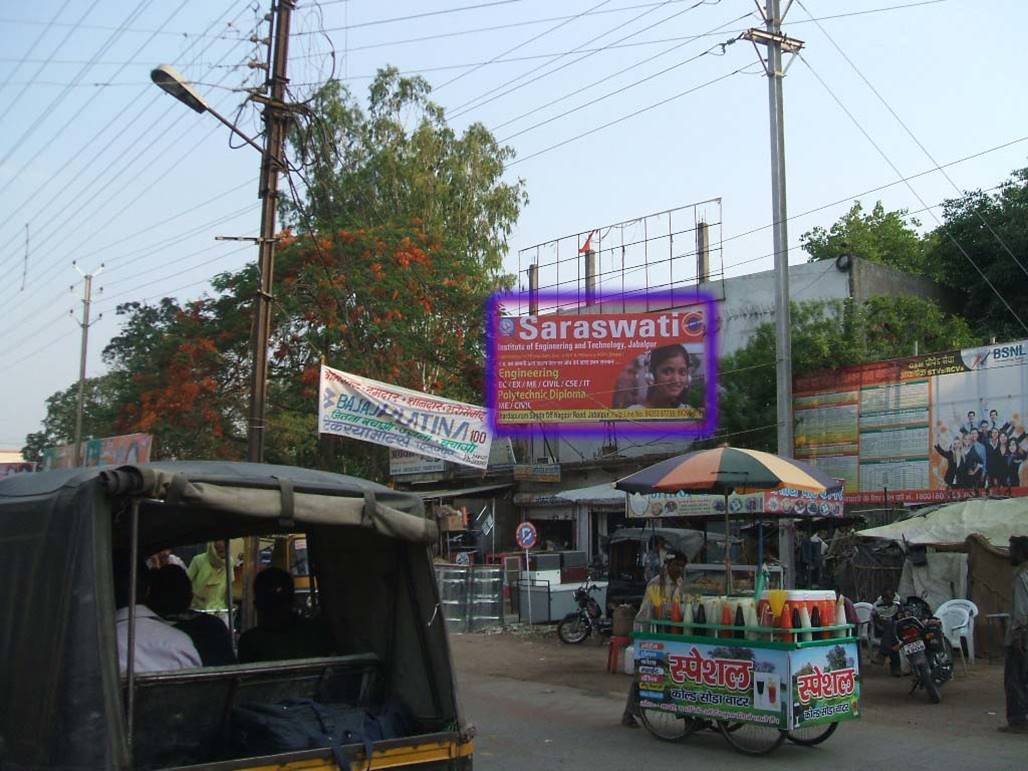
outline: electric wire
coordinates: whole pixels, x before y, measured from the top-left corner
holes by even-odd
[[[23,56],[17,60],[16,66],[12,69],[5,79],[0,85],[0,91],[12,84],[11,80],[20,70],[22,66],[27,63],[36,63],[36,60],[29,59],[43,39],[49,32],[57,20],[63,13],[72,0],[64,0],[62,5],[45,25],[42,31],[30,45]],[[16,83],[14,85],[24,85]],[[16,61],[12,59],[9,61]]]
[[[491,127],[492,131],[505,127],[557,104],[565,101],[585,91],[609,81],[623,74],[704,37],[708,37],[720,31],[725,27],[751,15],[746,14],[740,17],[726,22],[706,32],[684,38],[684,41],[651,56],[583,86],[498,124]],[[615,94],[672,70],[700,57],[693,57],[632,84],[607,96]],[[545,124],[544,121],[515,134],[509,135],[507,139],[499,140],[501,144],[516,136]],[[594,103],[594,101],[565,112],[563,116]],[[700,55],[708,55],[716,46]],[[723,48],[725,44],[719,44]]]
[[[748,72],[753,65],[748,65],[736,69],[710,80],[685,90],[607,122],[543,148],[528,155],[519,157],[507,163],[508,168],[535,158],[571,143],[665,105],[693,93],[737,75]]]
[[[564,69],[579,63],[595,55],[595,52],[587,52],[572,60],[509,88],[506,87],[547,66],[549,62],[538,65],[519,76],[509,80],[497,87],[489,90],[455,108],[448,116],[455,118],[482,107]],[[701,6],[709,4],[708,0],[699,0],[688,7],[647,26],[643,27],[624,36],[614,42],[618,43],[628,40],[653,28],[692,11]],[[588,45],[662,7],[648,10],[617,26],[585,42],[583,46]]]
[[[929,209],[928,211],[937,224],[979,275],[989,288],[997,297],[1022,328],[1028,333],[1028,324],[1015,312],[1006,299],[993,284],[981,268],[969,254],[934,212]],[[814,68],[800,52],[799,58],[863,135],[901,179],[903,175],[887,155]],[[909,180],[903,179],[905,185],[924,208],[928,206],[913,186]]]
[[[798,4],[847,63],[904,130],[907,134],[959,195],[964,196],[964,192],[938,163],[932,154],[897,113],[876,87],[869,80],[861,70],[845,52],[819,21],[815,20],[801,0],[797,0]],[[978,218],[1015,264],[1028,276],[1028,269],[1015,255],[1006,243],[977,209],[972,209]]]

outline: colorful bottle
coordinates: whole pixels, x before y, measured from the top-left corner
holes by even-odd
[[[783,641],[788,642],[792,642],[794,638],[790,631],[793,627],[792,620],[792,614],[790,606],[787,603],[783,608],[782,612],[779,617],[779,625],[781,629],[785,630],[783,637]]]
[[[720,626],[724,627],[728,627],[732,625],[733,619],[731,611],[731,606],[729,601],[726,598],[721,604]],[[725,637],[730,638],[733,636],[731,630],[727,629],[722,629],[718,637]]]
[[[707,624],[704,603],[700,602],[697,605],[696,611],[694,619],[696,624]],[[697,635],[703,636],[707,636],[710,632],[705,628],[700,627],[695,630]]]
[[[812,641],[811,624],[811,618],[806,604],[802,604],[798,610],[798,626],[802,631],[798,638],[803,641]]]
[[[844,599],[842,595],[840,595],[836,605],[835,620],[835,625],[843,625],[847,624]],[[843,637],[847,636],[847,631],[843,628],[834,633],[834,637]]]
[[[736,606],[734,625],[740,627],[747,625],[742,604],[741,603]],[[746,634],[744,630],[738,628],[735,632],[735,637],[738,639],[745,639]]]
[[[670,606],[670,621],[676,625],[669,629],[669,632],[673,634],[681,634],[683,630],[682,631],[681,623],[683,618],[680,603],[676,601],[673,601]]]
[[[694,631],[690,626],[694,619],[693,606],[691,600],[687,599],[683,608],[683,631],[685,635],[691,635]]]
[[[820,609],[819,605],[815,605],[812,610],[810,619],[811,627],[815,629],[823,625],[822,624]],[[816,637],[819,639],[826,637],[825,632],[820,631],[815,633]]]

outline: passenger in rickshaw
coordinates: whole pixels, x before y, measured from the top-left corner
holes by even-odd
[[[134,644],[134,671],[138,673],[198,667],[202,665],[199,653],[188,635],[162,620],[147,604],[149,585],[149,571],[141,559],[137,567]],[[113,560],[113,570],[116,610],[115,618],[120,672],[124,674],[127,670],[131,573],[131,560],[127,552],[115,552]]]
[[[236,663],[230,632],[223,621],[217,616],[192,610],[190,606],[193,598],[192,585],[185,570],[175,564],[167,564],[155,571],[151,571],[148,605],[163,618],[188,635],[199,653],[204,666],[224,666]]]
[[[255,627],[243,633],[239,640],[239,660],[242,663],[320,657],[334,655],[332,638],[317,621],[300,617],[294,609],[294,589],[293,578],[286,571],[273,567],[269,567],[259,572],[254,581],[254,602],[257,613],[257,623]]]

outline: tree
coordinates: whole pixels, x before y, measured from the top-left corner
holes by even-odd
[[[896,357],[905,353],[912,354],[915,340],[920,353],[924,354],[973,346],[980,342],[964,318],[946,315],[933,300],[909,296],[905,297],[873,297],[860,305],[849,301],[792,303],[791,308],[793,376]],[[747,345],[721,361],[719,375],[719,429],[711,441],[715,444],[724,439],[741,446],[773,452],[777,450],[777,427],[775,353],[775,329],[771,322],[760,326]]]
[[[928,256],[933,278],[961,293],[965,302],[965,314],[975,332],[984,339],[1012,340],[1028,337],[1028,199],[1028,167],[1013,171],[1009,180],[994,194],[975,191],[944,203],[943,225],[935,230]]]
[[[28,434],[22,453],[27,461],[43,462],[43,451],[47,448],[74,443],[78,396],[78,382],[53,394],[46,401],[46,414],[41,431]],[[117,394],[113,379],[108,375],[85,380],[82,435],[83,441],[89,438],[109,436],[118,432],[115,428],[118,408]]]
[[[818,225],[801,236],[802,248],[808,252],[811,261],[835,259],[844,254],[850,254],[917,275],[926,275],[926,245],[916,230],[921,224],[917,219],[909,218],[906,210],[886,212],[883,205],[879,200],[870,213],[865,214],[861,202],[854,202],[850,210],[828,229]]]

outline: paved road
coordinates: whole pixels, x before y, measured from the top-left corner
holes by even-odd
[[[897,725],[857,721],[846,723],[822,746],[814,749],[785,744],[768,757],[751,758],[737,754],[718,733],[706,732],[692,736],[683,745],[659,742],[645,731],[622,728],[618,723],[623,701],[612,695],[603,695],[567,687],[475,674],[461,676],[461,693],[466,715],[478,728],[475,768],[479,771],[545,771],[552,769],[625,770],[654,771],[701,763],[710,768],[811,769],[902,769],[906,771],[952,769],[1023,769],[1028,767],[1028,738],[984,731],[927,733]]]

